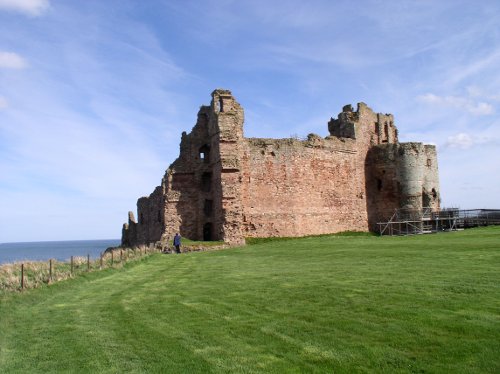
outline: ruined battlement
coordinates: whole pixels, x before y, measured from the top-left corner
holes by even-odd
[[[377,221],[388,219],[396,208],[411,206],[415,208],[426,206],[439,210],[439,182],[435,147],[416,143],[398,143],[398,132],[391,114],[374,113],[365,103],[358,103],[355,112],[351,105],[346,105],[335,119],[331,118],[328,124],[329,135],[325,137],[310,133],[305,140],[291,138],[279,139],[245,138],[243,132],[244,110],[228,90],[218,89],[213,91],[210,105],[200,107],[195,125],[190,133],[182,132],[179,156],[166,171],[161,183],[150,196],[138,199],[137,209],[138,223],[130,213],[128,223],[123,226],[122,243],[130,246],[170,239],[175,232],[195,240],[222,240],[235,244],[243,244],[246,237],[293,236],[331,233],[348,230],[367,231],[374,228]]]
[[[300,152],[306,148],[327,149],[333,152],[339,152],[356,153],[356,142],[352,139],[334,137],[330,136],[323,138],[315,134],[309,134],[305,140],[300,140],[296,138],[285,138],[281,139],[265,138],[246,138],[250,151],[267,152],[289,153]]]
[[[398,131],[394,124],[394,118],[392,114],[375,113],[363,102],[357,104],[357,110],[353,111],[352,105],[345,105],[342,111],[336,119],[331,118],[327,125],[331,136],[342,138],[361,139],[365,138],[370,140],[370,145],[388,143],[398,143]]]

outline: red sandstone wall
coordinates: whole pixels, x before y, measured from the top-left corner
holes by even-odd
[[[386,190],[387,194],[372,193],[367,201],[366,193],[368,186],[366,169],[368,150],[375,145],[397,142],[397,132],[392,115],[375,113],[363,103],[359,103],[356,112],[350,106],[345,106],[338,119],[329,121],[329,129],[332,136],[323,139],[318,136],[310,135],[307,141],[303,142],[290,139],[247,139],[246,148],[242,156],[244,163],[244,171],[242,177],[243,235],[249,237],[288,236],[298,236],[329,233],[351,230],[368,231],[371,212],[374,220],[379,218],[378,206],[373,201],[381,198],[391,208],[398,203],[399,199],[395,190]]]
[[[243,227],[244,235],[248,237],[295,236],[329,233],[349,230],[368,231],[364,190],[364,178],[360,178],[354,141],[350,139],[343,141],[337,139],[323,140],[318,137],[305,142],[295,141],[291,139],[274,140],[270,139],[248,139],[245,157],[245,170],[243,174],[243,194],[242,205],[244,210]]]
[[[131,222],[124,226],[123,239],[132,245],[170,239],[177,232],[192,239],[224,240],[233,244],[242,243],[244,237],[299,236],[329,233],[351,230],[366,231],[382,219],[388,219],[391,212],[405,202],[427,199],[433,207],[439,207],[439,188],[435,147],[414,143],[398,144],[398,136],[392,115],[376,113],[361,102],[355,112],[350,105],[344,107],[337,119],[332,119],[328,124],[330,136],[323,138],[311,134],[305,142],[292,139],[245,139],[243,135],[244,111],[227,90],[214,90],[211,106],[201,106],[196,124],[190,134],[182,133],[179,157],[168,169],[159,187],[147,198],[138,200],[138,224]],[[415,154],[408,152],[414,148],[418,150]]]
[[[170,237],[176,232],[180,232],[182,236],[197,240],[223,240],[235,243],[242,243],[241,224],[240,192],[239,185],[241,144],[243,137],[243,110],[227,90],[215,90],[211,105],[202,107],[199,112],[197,123],[189,134],[183,133],[180,149],[180,156],[170,167],[164,179],[166,186],[165,235]]]

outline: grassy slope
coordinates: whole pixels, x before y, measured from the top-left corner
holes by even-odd
[[[81,372],[337,372],[500,372],[500,274],[500,227],[445,234],[402,238],[352,237],[324,237],[265,243],[238,249],[176,255],[157,255],[119,270],[107,270],[25,293],[0,296],[0,372],[76,371]]]

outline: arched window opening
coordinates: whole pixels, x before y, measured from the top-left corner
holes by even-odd
[[[377,178],[376,180],[377,186],[377,190],[380,191],[382,190],[382,180]]]
[[[224,103],[222,97],[220,97],[219,100],[219,110],[220,112],[224,112]]]
[[[389,141],[389,125],[386,123],[385,122],[384,129],[384,137],[383,142],[386,143]]]
[[[206,144],[199,149],[199,154],[200,160],[204,160],[202,161],[209,164],[209,160],[210,146]]]

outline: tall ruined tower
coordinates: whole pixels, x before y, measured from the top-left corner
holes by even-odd
[[[243,139],[243,127],[244,117],[243,110],[232,96],[230,91],[224,90],[215,90],[212,94],[212,101],[210,109],[211,116],[210,129],[209,133],[213,158],[211,165],[213,176],[213,205],[213,224],[208,219],[205,225],[203,238],[221,240],[244,244],[240,224],[242,212],[241,201],[241,168],[240,164],[241,154],[241,143]],[[207,235],[210,229],[212,234]]]
[[[213,92],[210,106],[202,106],[198,113],[197,122],[190,134],[182,133],[179,158],[170,165],[162,180],[162,184],[149,196],[138,200],[138,223],[133,222],[133,215],[124,229],[125,244],[130,245],[137,243],[150,243],[171,238],[177,232],[188,238],[203,240],[222,240],[238,243],[244,243],[241,228],[238,224],[241,215],[240,192],[239,184],[241,180],[240,160],[244,115],[241,107],[227,90],[218,89]]]
[[[229,90],[218,89],[213,92],[210,106],[202,106],[198,113],[197,123],[189,134],[182,133],[179,157],[168,168],[160,184],[150,196],[139,198],[137,206],[138,223],[131,212],[122,232],[122,245],[131,246],[169,240],[177,232],[193,240],[222,240],[234,244],[244,244],[244,237],[298,236],[330,233],[349,230],[366,231],[375,229],[377,222],[389,219],[396,208],[420,209],[427,206],[434,210],[439,210],[439,187],[436,148],[420,143],[399,143],[397,129],[392,114],[374,113],[365,103],[359,103],[355,112],[351,105],[346,105],[336,119],[332,118],[328,124],[330,135],[324,138],[311,133],[306,140],[245,138],[243,134],[244,112]]]

